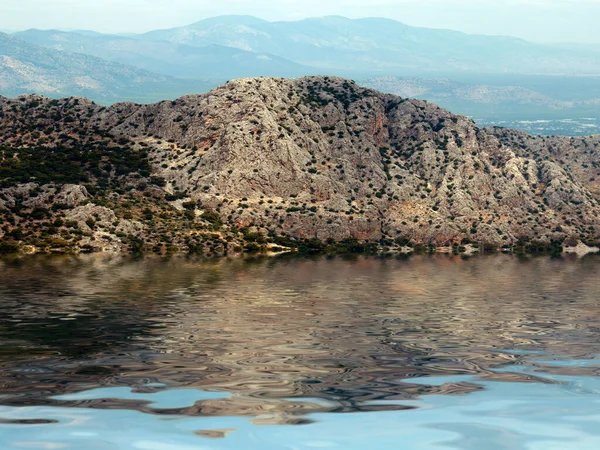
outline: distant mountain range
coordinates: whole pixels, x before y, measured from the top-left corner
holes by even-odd
[[[202,81],[186,81],[150,72],[131,66],[109,61],[85,54],[54,50],[35,45],[13,36],[0,33],[0,94],[11,97],[26,93],[38,93],[53,97],[68,96],[89,96],[95,100],[108,103],[127,100],[148,101],[176,96],[195,91],[205,91],[213,85]]]
[[[31,43],[56,50],[75,52],[91,55],[111,61],[126,64],[157,73],[176,77],[235,78],[267,75],[285,77],[294,77],[301,76],[317,70],[291,61],[281,57],[259,52],[250,52],[238,48],[209,43],[205,46],[198,47],[161,40],[153,41],[130,37],[74,32],[28,30],[14,35]]]
[[[592,115],[600,110],[600,80],[596,80],[595,84],[590,84],[589,80],[558,77],[550,79],[556,81],[555,86],[548,82],[548,78],[539,78],[533,81],[528,77],[512,77],[512,79],[503,79],[503,84],[499,84],[482,75],[477,81],[471,80],[456,81],[445,78],[385,77],[374,77],[360,80],[361,85],[404,97],[418,98],[438,104],[455,112],[470,115],[482,115],[490,118],[496,116],[496,111],[503,116],[516,115],[521,117],[534,116],[552,117],[570,111],[585,115]],[[564,96],[572,84],[581,84],[588,80],[586,90],[588,94],[584,99],[572,94]]]
[[[249,16],[219,16],[176,28],[152,31],[141,35],[116,36],[87,31],[68,32],[32,30],[16,33],[17,37],[34,44],[54,49],[83,53],[170,76],[229,78],[247,76],[297,76],[320,72],[358,76],[377,75],[420,75],[441,72],[446,74],[472,72],[482,73],[577,74],[600,74],[600,48],[581,45],[541,45],[510,37],[470,35],[454,31],[412,27],[393,20],[377,18],[355,19],[333,16],[289,22],[270,22]]]
[[[375,18],[353,20],[342,17],[323,17],[290,22],[270,22],[248,16],[219,16],[186,26],[136,35],[109,35],[87,30],[76,31],[30,30],[9,35],[0,33],[0,95],[10,96],[33,92],[51,96],[85,96],[102,103],[128,100],[147,103],[191,93],[202,93],[230,79],[257,76],[294,77],[319,74],[338,75],[361,80],[361,84],[392,93],[434,101],[463,114],[533,114],[561,112],[595,114],[600,108],[596,99],[600,98],[600,47],[583,45],[541,45],[514,38],[470,35],[453,31],[417,28],[392,20]]]
[[[215,44],[284,57],[305,65],[340,72],[403,74],[408,72],[422,74],[428,71],[456,72],[473,71],[483,73],[520,73],[573,74],[589,73],[600,74],[600,52],[590,52],[588,46],[552,46],[531,43],[517,38],[474,35],[470,35],[454,31],[412,27],[393,20],[379,18],[351,19],[335,16],[308,19],[292,22],[269,22],[249,16],[221,16],[200,21],[188,26],[149,32],[138,37],[145,41],[164,41],[201,47]]]

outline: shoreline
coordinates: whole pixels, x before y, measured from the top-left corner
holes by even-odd
[[[347,242],[341,242],[323,246],[319,248],[311,248],[302,243],[294,247],[287,247],[272,243],[241,248],[241,251],[225,252],[218,254],[207,254],[196,252],[175,251],[171,250],[135,252],[110,250],[89,252],[78,248],[41,249],[29,244],[19,244],[15,251],[0,251],[0,259],[33,256],[74,256],[91,255],[133,257],[138,256],[142,257],[155,256],[160,258],[177,256],[182,257],[196,257],[211,260],[226,258],[276,257],[287,256],[343,256],[347,255],[380,256],[444,255],[465,256],[503,254],[520,256],[524,255],[541,256],[573,255],[580,257],[592,254],[600,254],[600,248],[588,245],[580,241],[564,244],[539,242],[526,245],[497,247],[486,244],[471,244],[447,246],[439,246],[419,244],[389,247],[383,246],[378,243],[353,241],[353,246],[349,246]]]

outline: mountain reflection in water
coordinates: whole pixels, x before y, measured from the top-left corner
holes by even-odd
[[[133,260],[101,257],[30,258],[0,261],[0,404],[6,407],[47,406],[110,409],[126,408],[148,413],[194,416],[253,416],[256,423],[300,424],[310,422],[309,413],[381,411],[414,408],[422,395],[468,395],[495,381],[543,384],[560,383],[547,376],[596,376],[599,368],[584,364],[560,365],[533,360],[559,358],[574,360],[596,357],[599,351],[600,309],[600,259],[593,257],[580,260],[537,258],[526,260],[504,255],[466,259],[439,255],[400,259],[340,258],[191,261],[182,258]],[[162,388],[157,382],[171,389],[192,389],[211,394],[192,403],[157,409],[141,395],[159,392]],[[77,392],[110,387],[130,387],[142,397],[88,398],[68,397]],[[427,384],[427,377],[449,377],[448,382]],[[516,370],[527,363],[533,370]]]

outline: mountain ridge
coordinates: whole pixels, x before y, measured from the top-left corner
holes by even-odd
[[[591,55],[581,49],[555,47],[543,44],[536,44],[517,38],[502,36],[472,35],[450,30],[412,27],[394,20],[378,18],[352,19],[340,17],[311,18],[295,21],[281,21],[271,22],[243,16],[235,18],[235,25],[231,25],[232,18],[226,17],[221,20],[217,17],[170,29],[150,31],[139,36],[143,40],[164,40],[191,45],[201,46],[213,43],[282,56],[306,65],[324,69],[345,67],[349,71],[372,73],[383,70],[407,71],[461,71],[535,73],[600,73],[600,61],[597,54]],[[326,51],[335,48],[334,53]]]
[[[561,124],[560,120],[594,116],[598,109],[597,100],[600,83],[594,75],[579,84],[576,78],[547,75],[511,75],[511,72],[540,73],[600,73],[600,52],[590,51],[589,47],[553,46],[534,44],[516,38],[497,36],[468,35],[446,30],[419,29],[390,19],[373,18],[355,19],[333,16],[284,22],[270,22],[250,16],[211,17],[184,27],[131,36],[104,35],[99,33],[30,30],[15,34],[31,43],[55,50],[75,51],[103,59],[89,64],[87,76],[102,72],[110,62],[127,63],[131,71],[135,68],[152,72],[154,80],[148,84],[135,83],[129,88],[112,89],[119,83],[107,83],[94,91],[81,89],[76,83],[53,94],[52,90],[70,76],[67,63],[62,73],[55,71],[44,86],[8,90],[6,86],[0,92],[9,95],[34,91],[55,96],[84,95],[102,103],[126,100],[148,103],[189,93],[205,92],[228,79],[252,76],[276,76],[293,77],[325,73],[361,80],[372,80],[377,77],[399,75],[424,79],[421,84],[432,78],[447,78],[465,86],[444,90],[431,89],[422,97],[489,123],[508,124],[545,133],[581,134],[597,125],[583,122],[575,126]],[[48,75],[33,63],[24,71],[11,73],[12,87],[27,78],[27,71],[38,70],[39,74],[29,77],[31,83]],[[536,118],[557,120],[546,129],[517,122]],[[377,81],[370,85],[395,93],[404,91]],[[484,92],[495,102],[481,102]],[[159,79],[172,76],[166,84]]]
[[[91,55],[109,61],[130,65],[159,74],[174,77],[215,78],[227,79],[248,76],[293,76],[306,75],[315,70],[281,57],[264,53],[255,53],[211,43],[202,47],[191,46],[163,41],[155,42],[120,36],[102,35],[87,36],[74,32],[65,32],[54,30],[39,30],[31,29],[14,35],[31,43],[56,50],[76,52]]]
[[[402,98],[359,87],[352,81],[334,77],[306,77],[298,79],[259,78],[234,80],[203,95],[193,95],[149,105],[121,103],[107,108],[74,98],[54,101],[34,96],[0,100],[0,136],[4,150],[3,162],[19,165],[12,154],[23,154],[23,162],[42,154],[50,162],[65,152],[77,152],[86,166],[70,165],[69,192],[79,192],[77,203],[70,205],[59,219],[77,222],[86,246],[94,247],[103,236],[119,248],[134,241],[155,248],[173,247],[186,252],[218,241],[220,250],[246,247],[264,249],[269,245],[302,246],[321,251],[334,246],[375,245],[391,249],[409,245],[506,247],[559,245],[566,239],[594,242],[600,237],[599,168],[598,152],[600,137],[570,138],[535,137],[511,130],[478,128],[470,119],[452,114],[430,103]],[[38,239],[42,231],[35,231],[36,217],[47,213],[56,221],[53,204],[34,199],[62,195],[65,185],[52,181],[53,173],[39,173],[45,184],[38,183],[16,168],[5,179],[1,193],[5,237],[14,237],[16,222]],[[106,161],[97,159],[100,144],[111,148]],[[71,237],[68,244],[79,249],[78,241]],[[153,219],[166,228],[159,232]],[[145,199],[155,199],[152,209]],[[30,206],[18,211],[17,204]]]
[[[180,95],[196,87],[205,88],[201,81],[190,82],[150,72],[136,67],[109,61],[86,54],[53,50],[30,43],[11,35],[0,33],[0,92],[6,95],[13,96],[25,93],[42,93],[56,97],[65,95],[91,97],[99,101],[114,101],[118,99],[151,96],[153,92],[167,93],[174,92]]]

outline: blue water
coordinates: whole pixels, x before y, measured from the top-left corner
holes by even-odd
[[[530,366],[506,368],[540,378],[535,382],[484,381],[472,376],[426,377],[409,383],[437,386],[467,383],[483,388],[465,395],[430,395],[414,401],[401,401],[401,405],[416,408],[411,410],[341,414],[312,414],[307,417],[315,422],[302,425],[254,425],[262,418],[162,416],[160,410],[166,408],[184,408],[209,399],[226,398],[228,394],[179,389],[167,389],[152,393],[134,393],[128,388],[103,388],[57,397],[57,400],[123,399],[148,401],[155,415],[126,409],[110,410],[42,406],[24,407],[0,407],[0,421],[44,420],[54,422],[43,424],[0,424],[0,441],[4,450],[36,449],[155,450],[262,449],[266,450],[341,449],[355,450],[378,449],[582,449],[597,450],[600,446],[600,378],[587,376],[540,375]],[[600,360],[580,361],[540,361],[539,364],[567,367],[580,366],[600,368]],[[218,431],[220,438],[201,436],[195,431]]]
[[[242,261],[134,260],[91,258],[30,259],[0,262],[0,450],[232,450],[545,449],[600,450],[600,259],[521,259],[502,255],[468,259],[443,256],[397,259],[298,259]]]

